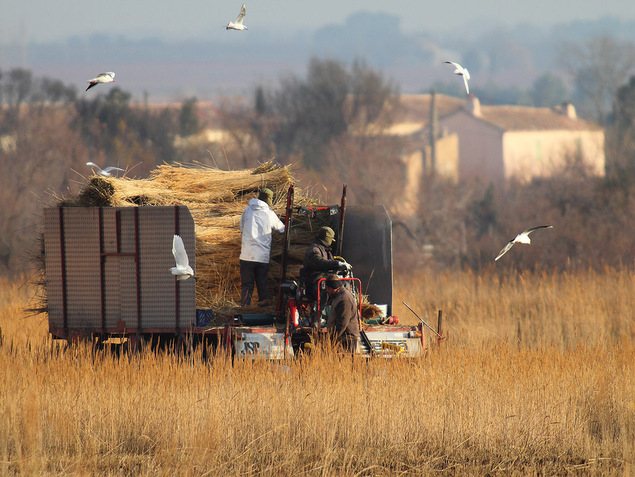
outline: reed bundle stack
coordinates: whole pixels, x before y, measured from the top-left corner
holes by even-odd
[[[233,171],[225,171],[201,165],[187,166],[180,164],[165,164],[152,171],[148,178],[140,179],[93,176],[79,194],[59,200],[58,207],[105,207],[166,206],[183,205],[188,207],[195,222],[196,248],[196,306],[200,309],[211,309],[218,313],[229,313],[236,312],[240,302],[240,287],[239,257],[241,248],[240,219],[243,211],[251,198],[256,197],[260,188],[267,187],[274,192],[273,209],[284,223],[288,187],[295,182],[288,166],[282,167],[270,161],[252,169]],[[328,223],[329,215],[317,213],[313,216],[293,215],[287,277],[298,277],[304,252],[313,239],[317,228]],[[269,280],[271,297],[276,297],[281,276],[281,268],[283,241],[281,234],[274,233]],[[294,206],[316,206],[316,201],[295,187]]]

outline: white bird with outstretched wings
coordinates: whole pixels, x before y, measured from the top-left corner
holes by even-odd
[[[226,27],[227,30],[233,29],[234,30],[247,30],[247,28],[243,23],[244,18],[246,14],[246,7],[244,3],[241,8],[240,12],[234,22],[229,22],[227,26]]]
[[[468,80],[470,80],[470,74],[467,68],[462,67],[461,65],[455,62],[447,61],[443,62],[446,63],[453,65],[455,67],[454,74],[462,76],[467,94],[469,95],[469,89]]]
[[[86,88],[86,92],[87,90],[99,84],[105,83],[114,82],[115,74],[114,72],[104,72],[106,73],[101,73],[95,77],[87,81],[90,85]]]
[[[95,169],[96,169],[96,174],[100,175],[104,177],[108,177],[112,176],[112,171],[123,171],[125,170],[117,167],[111,166],[102,169],[94,163],[92,162],[87,162],[86,165],[87,165]]]
[[[529,234],[536,230],[541,229],[548,229],[554,227],[551,225],[543,225],[530,228],[520,233],[513,239],[509,241],[506,245],[499,253],[495,259],[495,261],[499,260],[502,256],[510,250],[515,243],[520,243],[529,245],[531,242],[529,236]]]
[[[178,235],[174,235],[172,251],[176,262],[176,266],[170,269],[173,275],[177,276],[177,280],[187,280],[190,276],[194,278],[194,271],[189,265],[189,261],[182,238]]]

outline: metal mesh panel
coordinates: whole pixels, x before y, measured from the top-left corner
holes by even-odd
[[[122,319],[121,314],[121,301],[120,265],[121,259],[118,257],[107,255],[104,258],[104,288],[105,310],[105,327],[111,329],[116,327],[118,321]],[[113,254],[118,252],[118,209],[102,209],[103,251],[107,254]]]
[[[180,295],[179,304],[180,327],[187,328],[196,324],[196,281],[192,278],[179,282],[179,291]],[[184,241],[190,264],[196,276],[195,232],[195,224],[187,207],[179,207],[179,232]]]
[[[45,247],[46,284],[47,296],[47,305],[50,324],[57,328],[62,328],[64,324],[63,317],[62,256],[61,250],[59,209],[45,209],[44,214],[44,224],[46,232],[44,237]]]
[[[101,300],[100,289],[101,285],[100,270],[99,225],[98,208],[84,210],[77,208],[65,208],[63,212],[64,220],[64,234],[66,258],[66,280],[67,310],[68,316],[66,325],[70,328],[101,327]]]
[[[58,329],[64,326],[64,306],[66,306],[66,321],[68,329],[102,329],[102,321],[107,330],[114,330],[121,319],[128,329],[140,327],[144,329],[187,328],[195,319],[195,281],[191,279],[177,283],[169,268],[175,265],[172,253],[172,238],[176,231],[183,238],[192,268],[195,268],[195,243],[193,218],[186,207],[101,208],[101,229],[99,208],[62,208],[62,221],[58,208],[45,210],[45,232],[47,291],[49,307],[49,319]],[[103,258],[103,289],[101,263]]]
[[[167,214],[158,209],[146,208],[140,218],[140,241],[143,245],[140,256],[141,270],[141,286],[142,294],[141,307],[144,320],[142,327],[153,327],[168,328],[177,326],[177,319],[182,322],[182,308],[179,308],[178,317],[176,307],[176,292],[185,293],[189,290],[194,290],[195,281],[191,279],[177,282],[169,269],[175,265],[172,249],[173,236],[177,230],[181,235],[181,227],[177,227],[175,209],[172,209],[172,214]],[[193,239],[186,239],[182,234],[188,257],[194,257]],[[151,320],[151,324],[147,322],[147,318]]]
[[[141,278],[143,327],[177,327],[186,328],[195,322],[195,290],[196,282],[192,279],[177,281],[168,268],[175,266],[172,250],[173,235],[177,233],[182,237],[191,265],[195,272],[195,246],[194,223],[187,207],[166,207],[164,213],[157,208],[140,208],[140,243],[144,244],[141,250]],[[177,312],[177,293],[179,307]]]
[[[120,302],[120,319],[127,324],[128,327],[136,327],[138,311],[137,306],[137,269],[135,256],[124,256],[119,259],[119,273],[121,301]],[[120,209],[120,251],[123,253],[135,253],[136,249],[135,214],[134,208],[129,208],[125,209]]]

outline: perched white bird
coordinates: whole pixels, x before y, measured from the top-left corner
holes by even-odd
[[[112,171],[124,171],[124,169],[112,166],[102,169],[94,163],[92,162],[87,162],[86,165],[97,169],[96,175],[97,174],[106,177],[112,176]]]
[[[246,7],[244,3],[241,8],[240,12],[234,22],[229,22],[227,26],[226,25],[226,30],[232,29],[237,30],[247,30],[247,27],[243,25],[243,20],[245,16],[246,12]]]
[[[173,240],[173,246],[172,251],[176,262],[176,266],[170,269],[173,275],[176,275],[177,280],[187,280],[190,276],[194,277],[194,272],[190,266],[188,258],[182,238],[178,235],[174,235]]]
[[[469,72],[467,68],[463,68],[460,64],[454,62],[448,61],[443,62],[454,66],[455,68],[454,74],[462,76],[465,86],[467,94],[469,95],[469,91],[468,80],[470,80],[470,76]]]
[[[105,73],[101,73],[94,78],[87,81],[89,85],[86,89],[86,91],[91,88],[98,84],[105,83],[114,82],[115,72],[107,72]]]
[[[543,225],[530,228],[524,231],[519,234],[513,239],[509,241],[506,245],[499,253],[495,260],[496,261],[501,258],[504,254],[510,250],[515,243],[520,243],[529,245],[531,243],[530,241],[529,234],[534,231],[538,229],[548,229],[554,227],[551,225]]]

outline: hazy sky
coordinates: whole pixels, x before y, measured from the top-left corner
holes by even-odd
[[[600,18],[604,16],[614,16],[624,20],[635,20],[635,0],[444,0],[436,3],[419,0],[320,0],[316,1],[280,0],[246,0],[247,12],[245,23],[249,29],[315,29],[330,23],[341,24],[350,14],[361,11],[383,12],[399,16],[403,32],[444,30],[462,26],[473,21],[502,22],[509,25],[525,22],[538,25]],[[66,38],[70,36],[100,33],[122,34],[134,38],[165,35],[171,38],[198,37],[222,31],[225,24],[237,15],[242,1],[187,0],[3,0],[0,10],[0,44],[24,39],[39,42]]]

